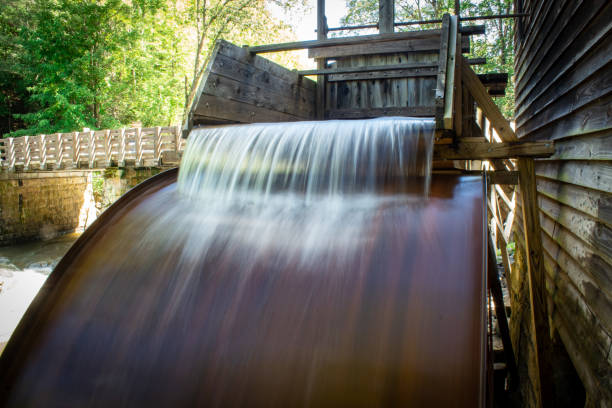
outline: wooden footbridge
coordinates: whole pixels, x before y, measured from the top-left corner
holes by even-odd
[[[74,132],[47,134],[0,139],[0,170],[11,171],[37,171],[79,169],[100,169],[108,167],[151,167],[177,165],[185,142],[180,136],[180,126],[143,128],[139,127],[101,130],[88,130]]]

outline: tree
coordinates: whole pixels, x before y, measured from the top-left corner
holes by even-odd
[[[225,38],[238,43],[247,44],[278,41],[291,35],[286,25],[272,18],[266,6],[267,2],[286,7],[301,3],[305,0],[7,0],[15,5],[0,8],[0,22],[11,21],[11,25],[0,25],[0,38],[8,40],[0,43],[0,56],[6,56],[7,65],[0,62],[0,115],[13,122],[5,127],[13,135],[74,131],[84,128],[103,128],[123,126],[136,123],[146,126],[166,125],[179,123],[196,92],[215,40]],[[6,109],[15,106],[15,101],[22,101],[22,112]],[[15,119],[20,120],[20,130],[15,131]],[[15,10],[23,11],[16,19]]]

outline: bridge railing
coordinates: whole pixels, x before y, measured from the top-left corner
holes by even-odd
[[[0,169],[7,171],[23,170],[49,170],[75,168],[100,168],[131,165],[138,167],[156,166],[177,163],[179,154],[183,150],[185,141],[181,137],[181,126],[169,126],[171,127],[129,128],[49,134],[0,139]]]

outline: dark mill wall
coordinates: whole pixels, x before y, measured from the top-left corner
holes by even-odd
[[[612,59],[612,2],[608,0],[515,0],[515,10],[530,14],[517,24],[515,74],[516,86],[516,133],[522,140],[555,140],[557,153],[549,159],[536,160],[536,172],[545,266],[549,296],[548,309],[554,343],[560,360],[553,364],[557,397],[565,400],[556,402],[565,406],[612,407]],[[522,235],[522,213],[519,205],[516,212],[515,237],[517,244],[517,261],[512,273],[512,302],[511,335],[521,369],[521,393],[526,407],[535,405],[534,385],[537,380],[530,318],[528,277],[523,261],[525,244]]]

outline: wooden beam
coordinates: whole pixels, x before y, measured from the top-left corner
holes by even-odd
[[[484,25],[471,25],[469,26],[461,26],[459,29],[460,33],[466,35],[466,36],[473,35],[481,35],[486,33],[486,26]],[[461,22],[461,17],[460,20]]]
[[[523,220],[523,228],[527,251],[526,259],[529,278],[530,296],[532,319],[532,334],[535,347],[538,376],[535,392],[538,398],[538,405],[544,407],[552,406],[554,402],[554,390],[552,382],[552,369],[550,363],[554,357],[550,332],[546,300],[545,274],[539,212],[537,201],[537,193],[534,162],[532,158],[520,157],[518,160],[519,182],[522,200]],[[491,124],[504,142],[511,142],[519,140],[511,127],[489,96],[486,89],[462,55],[462,80]]]
[[[403,70],[392,70],[364,72],[358,73],[336,74],[327,76],[327,82],[350,81],[365,80],[384,79],[397,78],[426,77],[436,77],[437,67],[431,67],[429,68],[419,68]]]
[[[370,118],[384,116],[407,116],[428,117],[433,116],[434,111],[434,107],[424,106],[415,106],[411,107],[400,107],[378,108],[348,109],[341,109],[329,110],[326,116],[330,119],[349,119]]]
[[[447,63],[446,78],[444,100],[444,114],[443,119],[444,129],[451,130],[454,124],[453,120],[454,116],[455,98],[455,83],[456,63],[456,59],[461,53],[457,49],[458,22],[456,16],[450,16],[449,41]]]
[[[449,145],[436,145],[434,151],[434,158],[437,160],[445,159],[450,160],[482,160],[508,158],[529,157],[550,157],[555,153],[554,143],[550,141],[536,142],[519,142],[497,143],[466,143],[459,141],[458,143]]]
[[[326,78],[322,75],[317,76],[316,101],[316,115],[317,119],[321,120],[325,118],[325,102]],[[317,0],[317,41],[324,41],[327,37],[327,25],[325,13],[325,0]],[[326,59],[317,60],[317,69],[322,69],[326,67],[327,63]]]
[[[446,80],[447,64],[449,40],[450,20],[450,15],[444,14],[442,21],[442,26],[440,40],[440,50],[438,64],[438,69],[435,93],[435,102],[436,110],[435,117],[437,129],[443,129],[444,100]]]
[[[495,170],[495,171],[486,171],[487,180],[488,184],[497,185],[517,185],[519,181],[518,175],[518,171],[500,171]]]
[[[394,20],[395,16],[394,7],[394,0],[379,0],[379,23],[378,23],[380,34],[388,33],[392,33],[394,30]]]
[[[487,90],[464,57],[459,55],[462,61],[462,80],[465,85],[484,114],[490,122],[492,127],[495,129],[504,142],[516,141],[518,140],[514,132],[508,122],[490,97]]]
[[[487,63],[486,58],[469,58],[467,60],[470,65],[483,65]]]
[[[426,30],[380,34],[357,36],[334,38],[322,38],[315,40],[293,42],[274,44],[246,47],[249,52],[254,54],[261,53],[288,51],[304,49],[312,49],[336,46],[354,45],[367,43],[370,44],[392,41],[424,39],[438,38],[440,34],[440,29]]]
[[[437,64],[433,63],[411,63],[409,64],[401,64],[381,65],[369,66],[345,67],[321,69],[305,70],[297,71],[298,74],[303,76],[312,75],[330,75],[350,73],[355,73],[377,71],[407,70],[418,70],[426,68],[437,68]]]
[[[454,91],[455,99],[453,109],[453,119],[455,132],[458,138],[463,137],[463,105],[462,107],[463,98],[462,94],[463,92],[463,88],[461,80],[461,72],[462,64],[460,58],[455,58],[454,63],[455,61],[455,87]],[[461,45],[462,34],[458,32],[457,35],[457,50],[459,50]],[[459,21],[457,24],[459,25]]]
[[[515,354],[513,350],[508,323],[503,300],[503,294],[497,271],[496,253],[490,235],[488,238],[488,264],[487,271],[489,286],[494,303],[498,326],[503,346],[504,354],[508,371],[508,377],[509,389],[514,389],[518,381],[518,371],[516,363]]]
[[[536,362],[539,380],[535,387],[536,394],[539,398],[539,405],[546,408],[553,406],[555,400],[552,379],[553,374],[551,362],[554,357],[550,331],[546,297],[546,285],[540,222],[537,200],[537,193],[534,161],[530,158],[519,158],[519,182],[522,201],[523,227],[524,231],[527,256],[526,257],[529,282],[532,322],[532,333],[534,339]]]
[[[374,44],[370,43],[362,43],[350,45],[341,45],[337,46],[313,48],[308,50],[308,54],[309,58],[333,58],[349,56],[357,56],[396,53],[412,52],[433,53],[438,53],[440,44],[438,37],[429,37],[431,38],[399,40],[378,42]],[[469,38],[467,36],[462,42],[462,52],[469,52]]]

